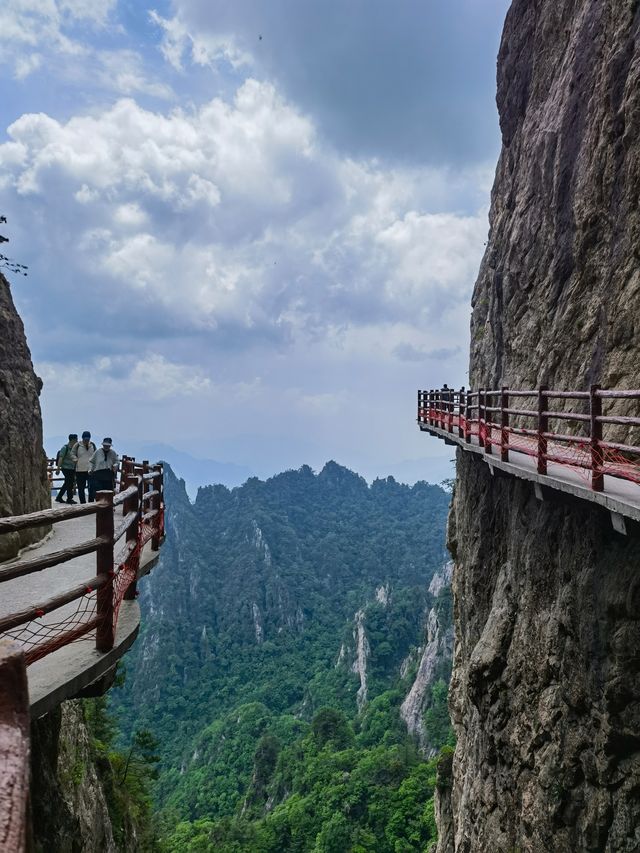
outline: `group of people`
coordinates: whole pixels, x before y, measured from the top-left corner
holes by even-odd
[[[77,434],[70,434],[68,442],[61,448],[56,457],[56,476],[62,472],[65,481],[55,497],[56,502],[75,504],[74,491],[77,486],[79,500],[83,505],[87,500],[87,490],[89,502],[94,501],[96,492],[103,490],[115,490],[115,482],[119,459],[112,447],[112,440],[109,436],[103,439],[101,447],[96,448],[89,431],[84,431],[80,441]]]

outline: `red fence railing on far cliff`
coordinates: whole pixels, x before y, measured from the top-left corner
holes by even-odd
[[[528,390],[515,390],[504,387],[497,390],[460,391],[447,388],[418,391],[418,423],[422,429],[434,428],[452,434],[467,443],[476,442],[489,455],[499,453],[501,461],[508,462],[511,450],[536,458],[538,474],[546,475],[549,462],[571,467],[582,473],[594,491],[603,492],[605,475],[640,484],[640,446],[613,440],[605,431],[617,429],[640,434],[640,417],[604,412],[605,407],[627,407],[630,402],[640,401],[640,390],[607,390],[595,385],[588,391],[557,391],[544,387]],[[562,424],[568,425],[573,431],[560,431]]]
[[[27,665],[72,642],[95,635],[96,650],[106,652],[113,648],[119,610],[122,600],[135,598],[141,555],[148,541],[152,550],[158,550],[164,536],[164,493],[162,464],[136,463],[135,459],[124,456],[121,463],[121,473],[115,491],[98,491],[95,502],[44,510],[20,516],[0,518],[0,535],[13,533],[25,529],[52,526],[64,521],[95,515],[95,536],[59,550],[0,564],[0,597],[4,583],[63,564],[77,557],[95,553],[95,574],[46,600],[30,603],[21,610],[0,617],[0,639],[11,639],[23,647]]]

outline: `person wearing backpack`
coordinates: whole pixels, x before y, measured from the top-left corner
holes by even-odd
[[[58,453],[56,459],[56,476],[62,471],[64,479],[63,485],[59,490],[55,500],[60,503],[64,502],[64,493],[67,495],[66,502],[73,505],[77,502],[73,498],[76,465],[77,459],[74,452],[74,448],[78,442],[78,438],[77,434],[69,434],[69,438],[68,443],[63,446]]]
[[[88,483],[89,500],[91,503],[94,499],[93,479],[90,475],[89,470],[91,458],[96,451],[96,446],[91,440],[91,433],[85,430],[82,434],[82,440],[74,445],[73,451],[77,459],[76,468],[76,483],[78,492],[78,496],[81,504],[86,503],[86,488]]]

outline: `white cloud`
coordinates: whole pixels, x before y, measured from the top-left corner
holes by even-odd
[[[110,50],[96,50],[93,54],[92,60],[94,67],[92,78],[93,82],[107,90],[112,90],[121,95],[132,96],[139,94],[152,96],[159,99],[170,100],[174,99],[174,92],[169,84],[155,77],[150,77],[144,67],[141,56],[135,51],[128,49],[114,49]]]
[[[473,216],[428,212],[434,197],[439,198],[448,176],[432,170],[384,170],[376,164],[343,159],[320,143],[313,124],[280,96],[272,85],[248,79],[229,102],[218,97],[192,110],[151,111],[126,98],[105,109],[60,122],[44,114],[25,114],[8,128],[9,141],[0,147],[0,183],[5,209],[29,211],[28,217],[37,219],[55,197],[57,250],[77,276],[96,282],[84,298],[111,292],[113,303],[152,315],[163,326],[198,332],[227,330],[246,342],[268,338],[286,341],[333,334],[333,330],[404,323],[421,334],[436,323],[460,321],[456,308],[467,303],[487,228],[484,209]],[[475,187],[479,176],[456,174],[456,183]],[[405,335],[392,344],[411,343]]]
[[[14,66],[14,75],[20,80],[41,66],[42,58],[35,50],[50,51],[69,55],[82,54],[87,48],[73,37],[74,27],[79,24],[100,28],[106,27],[117,0],[12,0],[0,5],[0,61]],[[25,57],[25,49],[32,49],[32,53]]]
[[[151,75],[145,67],[140,53],[127,47],[112,47],[105,49],[99,46],[101,35],[118,36],[120,44],[127,41],[116,19],[117,0],[12,0],[0,6],[0,65],[4,64],[12,68],[14,79],[21,81],[40,72],[58,80],[59,85],[76,87],[85,95],[88,90],[114,92],[125,96],[144,95],[167,100],[175,97],[170,85],[155,75]]]
[[[190,28],[178,14],[170,19],[162,17],[155,9],[149,12],[151,21],[160,29],[162,36],[160,48],[165,59],[177,70],[182,71],[184,59],[196,65],[205,66],[212,66],[218,63],[227,63],[235,69],[252,65],[252,58],[247,52],[239,49],[230,35],[225,36],[212,33],[199,32]]]
[[[205,395],[209,397],[215,389],[210,377],[199,368],[192,365],[176,363],[157,353],[148,353],[134,359],[125,357],[97,357],[87,364],[72,365],[59,362],[42,362],[36,364],[36,370],[46,384],[48,396],[78,394],[88,400],[101,395],[105,397],[112,395],[142,403]]]

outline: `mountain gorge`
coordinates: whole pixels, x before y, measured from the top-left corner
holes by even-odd
[[[450,497],[441,487],[420,483],[409,489],[390,478],[368,485],[361,477],[331,461],[317,475],[307,466],[264,481],[253,478],[233,491],[218,485],[201,489],[192,505],[180,480],[167,473],[168,536],[159,565],[141,587],[144,631],[128,658],[126,686],[112,700],[126,734],[143,728],[153,731],[162,760],[156,790],[163,844],[170,850],[419,850],[436,835],[431,797],[435,783],[434,754],[452,739],[446,707],[452,641],[450,579],[443,533]],[[325,835],[347,846],[316,846]]]

